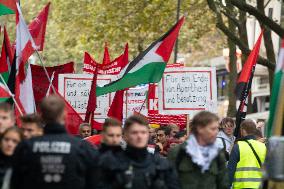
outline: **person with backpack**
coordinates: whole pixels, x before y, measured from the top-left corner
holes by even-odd
[[[230,158],[228,163],[229,177],[230,184],[233,189],[244,189],[242,188],[256,189],[260,188],[262,180],[262,170],[261,170],[266,154],[266,147],[264,143],[257,141],[255,136],[256,126],[255,122],[251,120],[244,120],[240,126],[240,130],[242,138],[238,140],[238,141],[234,146],[230,155]]]
[[[219,125],[219,132],[217,136],[216,142],[220,149],[224,149],[225,154],[227,162],[229,159],[229,155],[234,144],[235,138],[234,134],[235,126],[235,122],[232,118],[228,117],[222,119]]]
[[[217,146],[216,139],[218,132],[219,120],[218,116],[210,112],[206,111],[202,111],[193,117],[191,124],[192,133],[186,141],[186,142],[171,149],[168,155],[168,158],[176,168],[181,186],[182,189],[228,189],[229,187],[228,177],[225,158],[224,151]]]

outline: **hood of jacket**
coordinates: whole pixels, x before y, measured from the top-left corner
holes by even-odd
[[[229,137],[229,136],[225,134],[225,132],[221,130],[221,132],[220,130],[217,136],[217,138],[222,138],[226,140],[227,142],[232,143],[235,141],[235,136]]]

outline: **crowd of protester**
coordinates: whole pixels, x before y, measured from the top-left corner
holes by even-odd
[[[0,103],[0,188],[5,189],[72,189],[149,189],[218,189],[241,188],[259,188],[262,182],[262,173],[261,169],[266,155],[265,138],[263,138],[263,124],[248,120],[243,121],[240,128],[241,138],[236,139],[234,132],[236,126],[234,119],[227,117],[220,120],[217,115],[207,111],[203,111],[194,116],[190,123],[189,130],[183,129],[173,123],[166,125],[151,125],[143,115],[133,115],[127,118],[123,124],[118,120],[111,118],[106,119],[101,131],[94,130],[89,123],[84,123],[79,126],[78,136],[72,136],[67,133],[64,126],[65,116],[63,99],[51,95],[43,100],[40,106],[40,113],[21,116],[20,121],[20,127],[16,127],[14,111],[8,103]],[[101,141],[99,145],[93,145],[84,140],[92,135],[100,135]]]

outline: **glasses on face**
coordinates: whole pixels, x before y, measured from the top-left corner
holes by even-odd
[[[7,142],[11,142],[10,141],[15,144],[18,144],[20,141],[16,139],[5,137],[4,136],[3,141]]]

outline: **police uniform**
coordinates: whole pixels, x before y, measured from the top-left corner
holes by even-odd
[[[107,152],[110,151],[114,153],[121,152],[123,150],[120,145],[116,146],[111,146],[104,143],[101,143],[98,148],[99,154],[102,155]]]
[[[12,189],[51,189],[77,189],[94,188],[95,179],[93,177],[93,173],[98,152],[90,145],[86,142],[74,137],[68,135],[63,125],[55,124],[49,124],[45,126],[44,131],[45,135],[40,137],[36,137],[21,143],[18,146],[15,153],[15,161],[13,166],[12,185]]]
[[[102,155],[99,160],[99,169],[96,176],[98,181],[96,188],[99,189],[178,189],[179,187],[178,181],[176,173],[172,167],[166,159],[156,155],[148,153],[147,148],[143,149],[138,149],[128,146],[125,151],[120,152],[115,154],[109,151]]]

